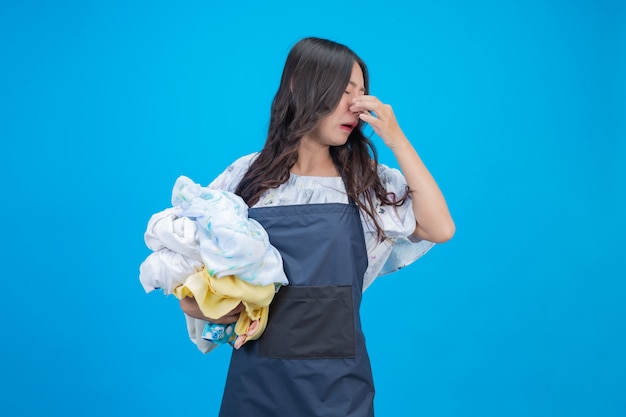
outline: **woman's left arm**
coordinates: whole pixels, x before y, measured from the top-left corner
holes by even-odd
[[[384,104],[374,96],[365,95],[353,99],[354,103],[350,111],[359,112],[359,118],[370,125],[376,133],[392,151],[408,184],[411,195],[413,209],[417,223],[413,236],[433,242],[440,243],[450,240],[455,232],[455,226],[443,195],[438,185],[412,145],[404,134],[397,121],[394,113],[390,105]]]

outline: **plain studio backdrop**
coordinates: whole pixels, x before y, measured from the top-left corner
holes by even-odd
[[[69,1],[48,2],[0,1],[0,164],[2,187],[2,357],[0,361],[0,414],[8,416],[149,416],[217,415],[231,349],[224,346],[203,356],[188,339],[176,299],[158,293],[144,294],[138,279],[139,265],[150,252],[142,240],[149,216],[169,206],[172,186],[180,174],[206,185],[238,156],[259,150],[264,143],[271,101],[289,48],[302,37],[318,35],[346,44],[362,56],[371,70],[371,92],[394,107],[399,122],[442,187],[458,227],[453,241],[435,247],[417,263],[375,282],[365,294],[362,312],[377,387],[376,416],[483,417],[626,416],[626,264],[624,255],[626,168],[626,9],[620,1],[363,1],[359,2]],[[380,139],[374,137],[383,164],[396,165]]]

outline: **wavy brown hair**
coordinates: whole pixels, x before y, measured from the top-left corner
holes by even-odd
[[[318,38],[305,38],[294,45],[287,57],[279,87],[272,104],[268,134],[264,147],[241,180],[235,191],[250,206],[255,205],[266,190],[278,187],[289,179],[291,169],[297,161],[299,144],[302,137],[312,132],[323,118],[335,110],[349,82],[354,62],[359,65],[363,73],[365,94],[369,94],[369,79],[366,65],[354,52],[345,46],[332,41]],[[362,133],[362,121],[352,132],[344,145],[330,147],[330,154],[345,184],[348,196],[371,218],[380,240],[385,237],[376,214],[376,198],[386,205],[399,206],[408,198],[407,192],[400,198],[385,190],[377,173],[378,157],[373,142]]]

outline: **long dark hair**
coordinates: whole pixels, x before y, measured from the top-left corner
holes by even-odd
[[[279,87],[272,104],[268,135],[264,147],[238,185],[235,192],[243,198],[249,206],[253,206],[267,189],[278,187],[289,179],[291,169],[297,161],[299,144],[302,137],[312,132],[323,118],[335,110],[349,82],[354,62],[359,65],[363,73],[365,94],[369,94],[369,80],[366,64],[351,50],[345,46],[329,40],[311,37],[303,39],[294,45],[287,57]],[[345,184],[347,193],[372,220],[380,240],[385,237],[376,215],[376,197],[384,204],[398,206],[407,199],[407,192],[399,199],[392,193],[388,193],[384,188],[377,172],[378,158],[374,145],[362,132],[362,122],[352,131],[345,145],[330,147],[331,156]]]

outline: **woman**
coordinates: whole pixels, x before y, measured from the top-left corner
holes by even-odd
[[[290,284],[279,291],[271,305],[268,326],[262,337],[233,352],[219,416],[342,416],[364,417],[373,416],[374,387],[359,316],[361,294],[376,276],[404,266],[419,257],[435,243],[448,241],[454,233],[454,225],[441,191],[396,121],[392,108],[369,94],[367,69],[362,60],[346,46],[318,38],[306,38],[297,43],[288,55],[279,88],[272,105],[268,136],[262,152],[240,158],[213,182],[209,187],[236,192],[251,207],[248,214],[265,228],[273,245],[280,251]],[[362,134],[363,123],[368,123],[394,154],[403,173],[379,164],[373,144]],[[182,311],[193,317],[204,319],[192,297],[181,300]],[[214,322],[228,323],[236,321],[240,308]]]

